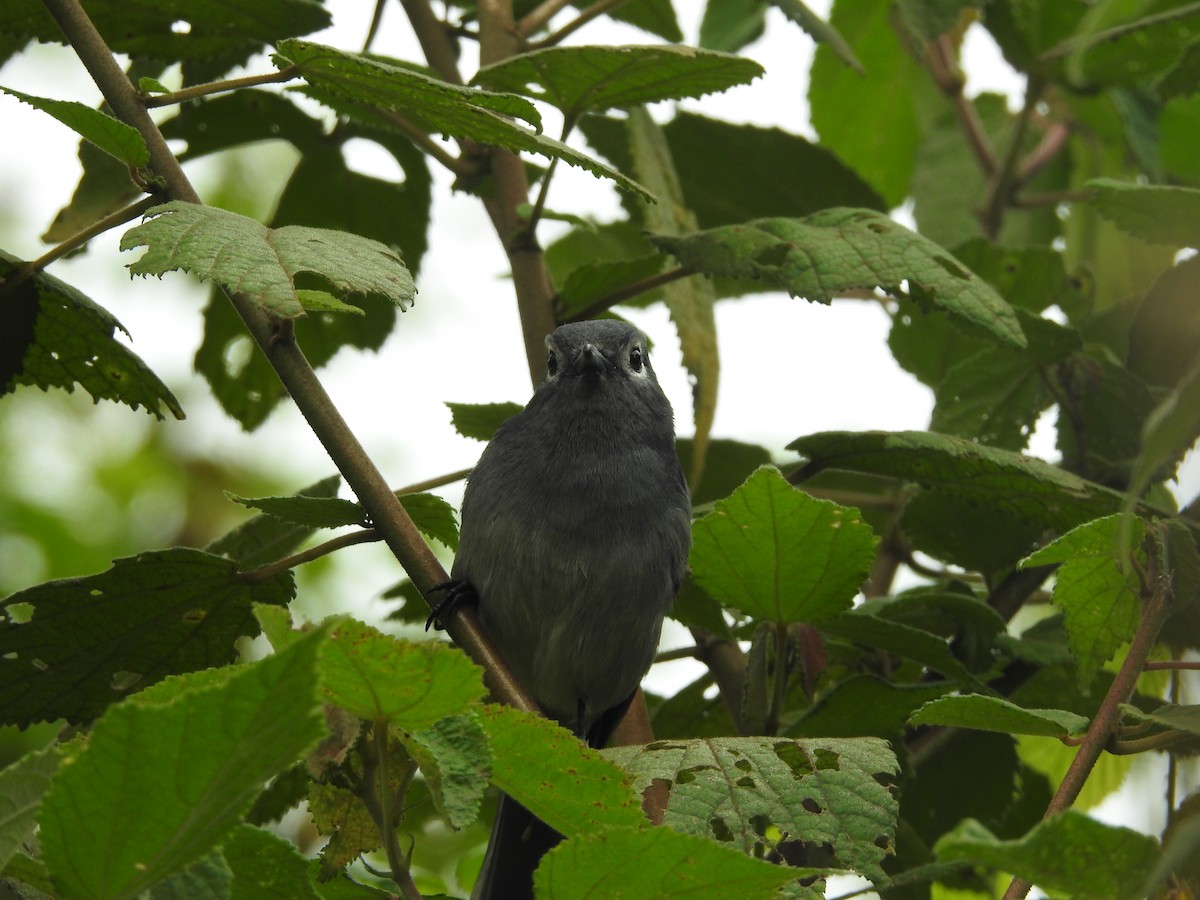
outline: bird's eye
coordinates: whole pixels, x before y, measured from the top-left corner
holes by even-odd
[[[629,360],[629,365],[634,372],[640,372],[643,367],[643,352],[640,347],[635,347],[630,351]]]
[[[558,363],[557,354],[552,350],[548,352],[547,363],[547,371],[550,376],[555,376],[558,371]]]

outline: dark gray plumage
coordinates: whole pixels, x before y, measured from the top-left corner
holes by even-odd
[[[464,498],[459,552],[453,565],[454,593],[474,593],[481,622],[512,670],[543,710],[595,746],[603,746],[650,666],[658,644],[662,621],[682,578],[690,544],[690,497],[675,453],[672,409],[652,373],[643,333],[625,323],[606,320],[564,325],[547,338],[548,374],[523,411],[501,426],[470,476]],[[474,897],[513,899],[532,896],[532,870],[560,837],[509,797],[503,795]]]

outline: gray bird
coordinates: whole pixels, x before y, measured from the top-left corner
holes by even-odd
[[[513,672],[545,712],[594,746],[604,745],[653,661],[664,617],[681,582],[690,545],[691,504],[688,491],[675,451],[672,409],[652,370],[643,333],[625,322],[602,320],[563,325],[546,339],[547,375],[525,408],[499,428],[469,478],[463,500],[460,545],[452,571],[449,606],[467,599],[477,603],[480,621]],[[532,894],[532,869],[558,836],[508,797],[503,798],[475,896],[515,898]]]

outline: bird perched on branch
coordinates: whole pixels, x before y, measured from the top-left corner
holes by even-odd
[[[675,451],[672,409],[651,368],[644,334],[626,322],[603,320],[562,325],[546,339],[547,374],[524,410],[500,427],[469,477],[462,507],[460,546],[452,571],[450,606],[467,598],[477,603],[480,622],[511,669],[543,711],[595,747],[603,746],[633,697],[656,652],[662,621],[681,582],[690,544],[691,500]],[[475,895],[480,898],[516,898],[532,896],[532,871],[559,836],[507,796],[502,799]]]

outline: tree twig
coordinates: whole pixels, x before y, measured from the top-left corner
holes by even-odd
[[[949,48],[949,39],[946,34],[928,43],[926,57],[931,76],[938,87],[951,102],[969,146],[984,175],[989,178],[995,173],[997,165],[996,157],[989,138],[973,102],[964,95],[964,80],[957,70]]]
[[[642,279],[604,296],[566,318],[566,322],[576,322],[592,318],[625,301],[655,288],[695,274],[695,270],[685,266],[682,266]]]
[[[539,41],[529,44],[530,49],[540,49],[557,45],[570,35],[594,19],[628,2],[628,0],[598,0],[580,12],[578,16],[559,29]]]
[[[457,85],[465,84],[459,68],[457,47],[441,20],[436,16],[427,0],[401,0],[401,4],[407,16],[429,65],[444,80]]]
[[[1043,82],[1036,76],[1030,76],[1027,85],[1023,109],[1017,114],[1004,158],[989,180],[987,195],[981,215],[981,221],[984,234],[994,239],[998,235],[1006,210],[1010,206],[1017,187],[1019,183],[1017,169],[1026,132],[1043,88]]]
[[[162,94],[143,95],[143,104],[148,108],[152,108],[178,104],[213,94],[266,84],[286,82],[299,76],[300,68],[296,65],[290,65],[276,72],[250,76],[196,85],[179,91]]]
[[[374,529],[365,529],[336,537],[300,552],[256,569],[237,573],[237,579],[247,584],[261,584],[283,572],[322,557],[343,548],[363,543],[382,541],[382,536]]]

